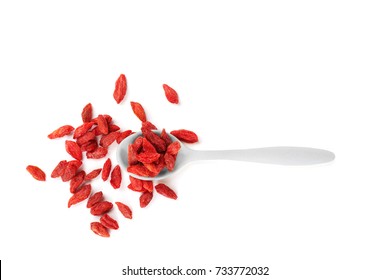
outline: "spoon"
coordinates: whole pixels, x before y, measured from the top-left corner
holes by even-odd
[[[148,177],[140,176],[132,173],[128,173],[133,177],[144,180],[160,180],[174,174],[188,164],[195,161],[212,160],[234,160],[239,161],[290,166],[297,166],[316,165],[330,162],[335,159],[335,155],[330,151],[319,149],[303,147],[292,147],[284,146],[260,148],[233,150],[194,150],[189,148],[176,138],[175,136],[168,134],[173,141],[179,141],[182,146],[177,156],[175,166],[173,171],[168,171],[165,167],[156,177]],[[136,138],[142,135],[142,132],[137,132],[124,139],[118,146],[116,155],[119,165],[126,170],[128,166],[127,157],[128,149],[128,145],[133,143]]]

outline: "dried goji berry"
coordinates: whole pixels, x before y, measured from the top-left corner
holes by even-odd
[[[91,206],[91,211],[90,209],[92,215],[98,216],[102,215],[106,213],[112,209],[113,205],[111,202],[106,201],[102,201],[97,203],[92,207]]]
[[[76,142],[80,147],[89,142],[95,140],[95,133],[91,131],[86,132],[84,135],[83,135],[77,138]]]
[[[77,192],[79,187],[80,187],[84,180],[86,174],[84,170],[80,171],[70,180],[70,192],[73,193]]]
[[[91,153],[97,150],[98,146],[97,142],[96,140],[92,140],[80,146],[80,148],[83,152],[84,151],[88,153]]]
[[[153,181],[145,180],[143,182],[143,188],[149,192],[153,192]]]
[[[176,141],[172,143],[167,147],[167,151],[166,152],[174,156],[177,155],[181,147],[180,143],[177,141]]]
[[[165,129],[163,129],[160,135],[160,138],[164,140],[166,144],[166,146],[168,146],[172,143],[172,139],[170,137],[167,133]]]
[[[156,148],[145,138],[143,138],[142,144],[142,148],[143,152],[148,153],[156,153]]]
[[[127,85],[126,76],[123,74],[121,74],[117,80],[115,84],[115,89],[113,95],[114,98],[118,105],[122,100],[123,100],[126,94],[127,89]]]
[[[74,139],[76,139],[82,136],[88,132],[92,127],[94,124],[94,122],[86,122],[88,123],[84,123],[75,129],[73,136]]]
[[[143,208],[147,206],[149,204],[153,197],[153,193],[149,192],[145,192],[143,193],[142,193],[139,199],[140,201],[140,207]]]
[[[178,104],[179,100],[177,92],[172,88],[166,84],[163,84],[163,87],[165,94],[166,97],[169,102],[174,104]]]
[[[168,153],[166,153],[165,152],[164,157],[165,164],[168,170],[171,171],[174,169],[175,163],[176,160],[174,156]]]
[[[120,188],[122,178],[121,174],[121,170],[119,165],[116,165],[113,169],[111,173],[111,176],[110,183],[114,189],[116,189]]]
[[[117,206],[119,210],[125,218],[132,219],[132,212],[130,208],[125,204],[120,202],[115,202],[115,203]]]
[[[149,121],[144,121],[143,123],[142,121],[142,125],[141,129],[152,130],[157,130],[157,128],[154,124]]]
[[[128,167],[127,170],[130,174],[131,173],[141,176],[150,177],[152,177],[158,174],[154,174],[143,165],[139,164],[135,164]]]
[[[82,115],[82,120],[84,123],[89,122],[92,120],[92,107],[91,103],[89,103],[83,108],[82,112],[81,117]]]
[[[187,130],[183,129],[178,129],[180,130],[174,130],[170,132],[171,134],[180,140],[187,143],[193,143],[198,142],[198,136],[192,131]]]
[[[98,191],[100,192],[97,192],[91,196],[89,198],[87,202],[87,208],[91,208],[92,207],[99,202],[103,200],[103,195],[102,191]]]
[[[110,124],[108,125],[109,131],[109,132],[113,132],[121,130],[120,129],[120,127],[114,124]]]
[[[98,128],[101,133],[105,135],[106,133],[107,135],[109,131],[108,124],[106,118],[102,115],[98,115],[97,120],[96,118],[97,126]]]
[[[102,169],[103,168],[100,168],[96,169],[87,174],[86,173],[85,180],[88,181],[86,180],[91,180],[97,177],[101,173]]]
[[[62,176],[64,173],[65,169],[67,165],[67,161],[66,160],[62,160],[62,162],[61,160],[53,170],[51,174],[52,179],[53,178],[56,178]]]
[[[62,181],[65,182],[69,181],[70,180],[76,175],[78,169],[82,164],[82,162],[77,160],[73,160],[68,162],[66,167],[65,168],[63,175],[61,175]]]
[[[89,184],[79,187],[81,188],[75,193],[73,195],[69,200],[68,203],[68,208],[69,208],[73,205],[85,200],[86,199],[88,198],[91,192],[91,185]]]
[[[120,134],[120,132],[116,131],[114,132],[110,132],[109,134],[105,135],[102,136],[100,140],[100,146],[105,147],[109,147],[117,138]]]
[[[32,165],[28,165],[26,168],[26,169],[33,177],[35,179],[39,181],[45,181],[46,179],[46,175],[39,167]]]
[[[91,152],[87,152],[86,155],[88,159],[98,159],[102,158],[106,156],[108,152],[108,149],[104,147],[98,147],[95,151]]]
[[[48,136],[49,139],[53,139],[62,137],[68,135],[69,135],[73,132],[74,128],[72,126],[68,125],[64,125],[55,130],[51,133]]]
[[[135,148],[134,144],[129,144],[128,147],[128,152],[127,156],[128,164],[129,166],[134,165],[138,163],[137,156],[137,152]]]
[[[92,222],[91,225],[91,230],[96,234],[102,237],[110,237],[110,235],[108,229],[99,222]]]
[[[107,214],[104,214],[100,219],[100,223],[107,228],[110,229],[116,230],[119,229],[119,226],[116,220],[111,217]]]
[[[160,138],[160,136],[150,130],[145,130],[145,128],[142,132],[144,136],[149,142],[153,144],[157,151],[157,152],[161,153],[165,152],[166,148],[166,144],[164,140]]]
[[[129,188],[135,191],[142,191],[143,189],[143,180],[141,180],[132,176],[129,176],[130,180],[130,182],[132,186],[133,187]]]
[[[102,180],[105,181],[107,180],[110,174],[112,165],[111,162],[110,158],[108,158],[105,162],[102,169]]]
[[[133,134],[132,130],[128,130],[121,132],[119,136],[116,138],[116,142],[119,144],[126,138],[132,134]]]
[[[158,160],[160,156],[160,154],[156,152],[154,153],[148,152],[150,153],[143,152],[141,153],[136,155],[136,159],[140,162],[145,163],[152,163]]]
[[[177,198],[177,196],[175,192],[170,188],[166,185],[161,183],[155,186],[156,192],[166,197],[176,200]]]
[[[147,121],[146,120],[146,115],[144,109],[140,103],[136,102],[130,102],[131,106],[132,109],[135,115],[143,122]]]
[[[139,189],[135,188],[133,184],[131,183],[127,186],[128,188],[129,189],[136,192],[144,192],[146,191],[142,186],[141,189]]]
[[[65,141],[65,146],[67,153],[77,160],[82,160],[82,152],[79,146],[76,142],[68,140]]]

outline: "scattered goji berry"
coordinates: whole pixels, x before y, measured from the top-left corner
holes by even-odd
[[[110,235],[108,229],[99,222],[92,222],[90,227],[93,232],[98,235],[102,237],[110,237]]]
[[[95,151],[91,152],[87,152],[86,155],[88,159],[98,159],[103,158],[107,155],[108,151],[108,149],[104,147],[98,147]]]
[[[132,212],[130,208],[126,204],[119,202],[115,202],[115,203],[117,206],[119,210],[125,218],[132,219]]]
[[[91,196],[89,198],[87,202],[87,208],[91,208],[92,207],[99,202],[103,200],[103,195],[102,191],[98,191],[100,192],[97,192]]]
[[[56,178],[61,176],[63,175],[68,162],[66,160],[62,160],[62,162],[61,160],[53,170],[51,174],[52,179],[53,178]]]
[[[100,132],[105,135],[106,133],[107,135],[109,131],[108,124],[108,123],[106,119],[103,115],[98,115],[97,120],[96,118],[97,124],[97,126]]]
[[[50,139],[60,138],[64,136],[69,135],[73,132],[74,128],[72,126],[68,125],[64,125],[55,130],[51,133],[48,136],[49,140]]]
[[[111,168],[112,166],[110,158],[108,158],[105,162],[102,169],[102,180],[105,181],[108,179],[111,172]]]
[[[131,106],[132,109],[134,113],[142,122],[146,122],[146,115],[144,109],[140,103],[136,102],[130,102]]]
[[[165,92],[165,95],[167,99],[170,103],[177,104],[178,104],[179,100],[177,92],[172,88],[166,84],[163,84],[163,88]]]
[[[73,195],[69,200],[68,203],[68,208],[69,208],[73,205],[85,200],[86,199],[88,198],[91,192],[91,185],[89,184],[79,187],[81,188],[75,193]]]
[[[113,169],[111,173],[111,176],[110,183],[114,189],[116,189],[120,188],[122,178],[121,174],[121,170],[119,165],[116,165]]]
[[[65,168],[64,172],[61,176],[62,181],[65,182],[66,182],[72,179],[76,174],[78,169],[82,164],[82,162],[77,160],[73,160],[68,162],[66,167]]]
[[[156,192],[166,197],[176,200],[177,198],[177,196],[175,192],[170,188],[166,185],[161,183],[159,185],[158,183],[155,187]]]
[[[143,180],[141,180],[132,176],[129,176],[130,182],[130,183],[132,186],[132,188],[130,189],[137,191],[142,191],[143,189]]]
[[[116,142],[119,144],[126,138],[135,132],[132,132],[132,130],[127,130],[122,132],[121,132],[119,136],[116,138]]]
[[[75,193],[79,190],[78,189],[84,181],[85,175],[86,175],[85,171],[81,170],[70,180],[70,191],[71,193]]]
[[[68,140],[65,141],[65,146],[67,153],[73,157],[74,159],[82,161],[82,152],[79,146],[76,142]]]
[[[90,211],[92,215],[98,216],[102,215],[106,213],[112,209],[113,205],[111,202],[106,201],[102,201],[97,203],[93,206],[92,206]]]
[[[149,121],[144,121],[143,123],[142,121],[142,125],[141,129],[152,130],[157,130],[157,128],[154,124]]]
[[[174,130],[170,132],[171,134],[180,140],[187,143],[193,143],[198,142],[198,137],[193,131],[182,129],[178,129],[180,130]]]
[[[153,181],[147,180],[143,180],[143,188],[149,192],[153,192]]]
[[[91,122],[84,123],[75,129],[74,133],[73,134],[73,138],[76,139],[82,136],[88,132],[91,129],[94,124],[95,123],[91,121]]]
[[[153,197],[153,193],[151,192],[145,192],[143,193],[142,193],[139,199],[140,201],[140,207],[143,208],[147,206],[149,204]]]
[[[39,167],[32,165],[28,165],[26,168],[26,169],[33,177],[35,179],[39,181],[46,181],[46,175]]]
[[[104,214],[100,219],[100,223],[107,228],[110,229],[116,230],[119,229],[119,226],[116,220],[111,217],[107,214]]]
[[[116,131],[114,132],[110,132],[109,134],[105,135],[102,136],[100,140],[100,146],[108,148],[106,147],[108,147],[115,141],[120,134],[120,132]]]
[[[83,108],[82,112],[81,117],[82,115],[82,120],[84,123],[89,122],[92,120],[92,107],[91,103],[89,103]]]
[[[117,80],[115,84],[115,89],[113,95],[114,98],[118,105],[122,100],[123,100],[126,94],[127,89],[127,85],[126,76],[123,74],[121,74]]]
[[[87,180],[91,180],[95,178],[100,175],[100,174],[102,170],[102,168],[97,168],[99,169],[96,169],[87,174],[86,174],[85,178],[86,182]]]

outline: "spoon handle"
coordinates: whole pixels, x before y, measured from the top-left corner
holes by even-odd
[[[192,150],[192,160],[231,160],[271,164],[295,166],[312,165],[330,162],[334,160],[335,156],[332,152],[326,150],[302,147],[269,147],[265,148],[248,149],[238,150],[230,150],[206,151]]]

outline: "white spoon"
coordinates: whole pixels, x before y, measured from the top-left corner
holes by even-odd
[[[205,151],[195,150],[189,148],[175,137],[170,134],[169,135],[173,141],[179,141],[181,145],[181,148],[177,156],[174,170],[170,172],[165,167],[156,177],[145,177],[130,173],[130,175],[139,179],[148,180],[160,180],[174,174],[188,164],[195,161],[212,160],[231,160],[269,164],[295,166],[316,165],[330,162],[335,159],[335,155],[331,152],[326,150],[302,147],[274,147],[247,149],[235,150],[218,150],[214,151],[210,150]],[[142,132],[137,132],[124,139],[119,145],[117,151],[117,159],[119,164],[123,169],[127,170],[128,164],[127,159],[128,145],[133,143],[136,138],[142,135]]]

